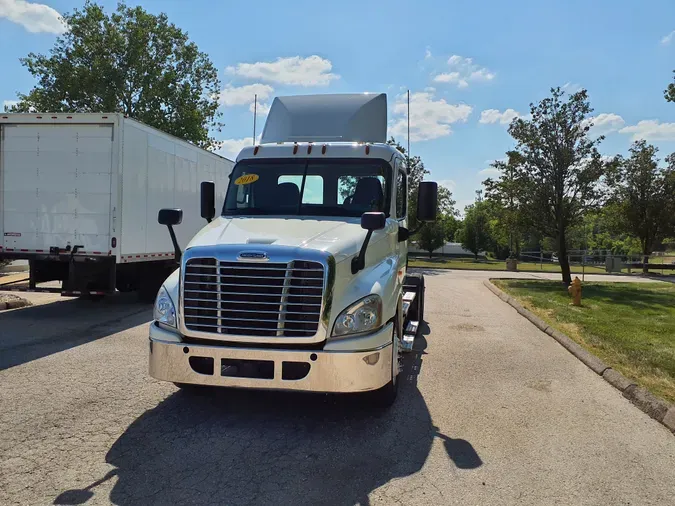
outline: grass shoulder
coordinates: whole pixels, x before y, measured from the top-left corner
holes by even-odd
[[[522,305],[571,338],[610,366],[658,396],[675,404],[675,285],[670,283],[586,283],[583,288],[582,307],[573,306],[566,289],[559,281],[522,280],[513,279],[509,280],[492,280],[496,286],[519,300]]]
[[[434,268],[453,269],[506,271],[505,261],[485,260],[475,261],[471,259],[438,257],[434,258],[411,257],[409,261],[409,267],[428,268]],[[543,264],[528,262],[518,262],[518,270],[526,272],[561,272],[559,264]],[[585,266],[585,272],[589,274],[602,274],[606,273],[604,267],[590,266]],[[574,273],[582,273],[582,266],[572,266],[570,270]]]

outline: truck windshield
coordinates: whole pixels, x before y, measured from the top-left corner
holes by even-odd
[[[391,179],[391,170],[389,164],[383,160],[341,159],[325,160],[289,159],[263,159],[254,161],[246,160],[238,163],[233,169],[223,209],[223,216],[240,215],[289,215],[357,217],[368,211],[380,211],[389,216],[389,186]]]

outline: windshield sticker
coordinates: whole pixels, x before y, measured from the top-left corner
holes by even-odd
[[[250,184],[258,180],[259,176],[256,174],[249,174],[238,177],[234,182],[235,185],[245,185]]]

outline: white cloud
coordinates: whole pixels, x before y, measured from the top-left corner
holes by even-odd
[[[43,32],[57,34],[61,34],[67,31],[68,27],[62,20],[61,15],[54,9],[45,4],[28,2],[24,0],[0,0],[0,18],[5,18],[24,27],[28,31],[32,33],[38,33]]]
[[[260,116],[266,116],[269,112],[271,105],[267,103],[260,103],[260,101],[257,105],[257,115]],[[255,109],[254,104],[255,103],[251,103],[249,107],[249,111],[253,113]]]
[[[461,80],[459,72],[452,72],[450,73],[445,73],[439,74],[434,77],[434,82],[445,83],[458,83],[458,87],[465,87],[469,85],[465,80]]]
[[[501,172],[500,170],[493,167],[488,167],[478,172],[479,175],[489,177],[493,177],[498,176],[502,173]]]
[[[659,120],[643,120],[634,125],[625,127],[619,130],[620,133],[627,134],[632,134],[632,140],[638,140],[643,139],[649,141],[675,141],[675,123],[660,123]]]
[[[458,88],[464,88],[468,87],[470,82],[482,82],[494,80],[495,73],[474,63],[472,58],[467,58],[457,55],[453,55],[448,60],[449,72],[439,74],[434,77],[434,82],[445,83],[451,83],[456,84]]]
[[[588,118],[582,122],[584,126],[592,122],[593,125],[590,131],[591,135],[596,136],[605,135],[609,133],[619,131],[625,124],[624,119],[619,115],[612,113],[603,113],[596,116]]]
[[[253,145],[253,137],[247,137],[240,139],[228,139],[220,141],[221,145],[219,149],[216,152],[221,155],[234,160],[241,150],[245,147]]]
[[[18,101],[16,100],[4,100],[3,103],[3,110],[8,109],[13,106],[18,104]],[[1,3],[2,0],[0,0]]]
[[[433,56],[431,50],[429,46],[428,45],[425,51],[425,58],[423,59],[427,60],[431,59]]]
[[[575,93],[576,93],[582,89],[581,85],[576,83],[567,82],[562,86],[562,90],[566,92],[567,94],[571,95]]]
[[[664,45],[669,45],[675,37],[675,30],[664,36],[661,40],[661,44]]]
[[[509,108],[502,112],[496,109],[490,109],[482,111],[480,116],[479,123],[486,124],[493,124],[498,123],[504,125],[510,124],[513,119],[521,117],[521,114],[513,109]]]
[[[256,93],[259,101],[266,101],[275,90],[269,85],[258,83],[253,84],[237,87],[233,87],[232,85],[228,85],[220,92],[219,99],[219,103],[227,107],[240,105],[253,104]]]
[[[438,181],[438,185],[446,188],[452,192],[454,192],[454,191],[456,187],[456,183],[455,181],[450,179],[445,179],[447,180],[442,180]]]
[[[240,77],[287,85],[312,86],[327,86],[331,81],[339,79],[339,75],[332,73],[332,61],[313,55],[305,58],[299,56],[280,58],[272,62],[241,63],[226,68],[227,71]]]
[[[412,141],[421,141],[434,139],[452,134],[451,124],[458,122],[466,122],[473,109],[470,105],[462,104],[449,104],[443,99],[436,99],[433,93],[427,92],[416,92],[410,94],[410,129]],[[405,138],[407,134],[407,95],[399,95],[393,108],[395,118],[390,125],[390,133],[395,136]]]

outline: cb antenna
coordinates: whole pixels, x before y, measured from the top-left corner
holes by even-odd
[[[407,166],[408,164],[408,173],[410,173],[411,166],[410,139],[410,90],[408,90],[407,95],[407,141],[408,145],[407,149],[408,161]]]
[[[253,132],[253,146],[255,146],[256,138],[256,134],[257,106],[257,94],[255,94],[254,97],[254,105]]]

